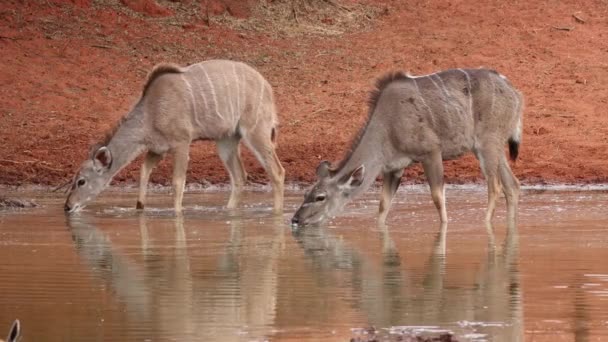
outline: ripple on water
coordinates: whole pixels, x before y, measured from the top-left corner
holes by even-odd
[[[240,208],[230,212],[224,208],[228,193],[221,191],[186,194],[184,217],[175,217],[169,194],[153,193],[143,214],[131,207],[137,193],[126,192],[105,196],[78,215],[66,217],[61,210],[62,198],[43,198],[44,207],[23,213],[0,213],[0,323],[21,318],[29,340],[59,340],[66,336],[81,342],[105,339],[122,341],[163,340],[287,341],[348,340],[354,334],[363,334],[366,330],[349,328],[373,326],[383,335],[453,333],[458,340],[518,341],[530,336],[568,336],[584,330],[591,341],[608,335],[608,275],[601,261],[608,257],[608,240],[605,236],[607,192],[555,192],[529,188],[522,193],[519,231],[507,233],[503,198],[499,203],[493,229],[487,230],[483,223],[486,201],[485,187],[450,187],[447,192],[450,225],[442,232],[427,186],[405,186],[399,192],[388,219],[388,227],[376,226],[379,193],[369,193],[350,205],[327,226],[291,230],[287,222],[302,200],[302,193],[287,192],[284,216],[273,216],[269,191],[249,192]]]

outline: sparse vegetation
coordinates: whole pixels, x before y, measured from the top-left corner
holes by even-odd
[[[353,31],[359,31],[370,27],[377,16],[388,11],[386,7],[372,6],[360,3],[345,5],[333,0],[274,0],[266,1],[262,0],[253,6],[250,18],[241,19],[225,14],[211,19],[213,20],[239,30],[258,31],[266,32],[275,35],[282,35],[290,37],[304,35],[314,35],[333,36]]]

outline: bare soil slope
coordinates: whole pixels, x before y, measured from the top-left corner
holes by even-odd
[[[491,67],[508,76],[526,97],[524,141],[514,172],[525,182],[604,182],[608,180],[608,112],[608,2],[600,0],[566,1],[394,1],[334,0],[215,1],[55,0],[24,1],[8,0],[0,5],[0,184],[58,184],[69,179],[87,153],[90,144],[100,138],[137,100],[146,74],[157,62],[168,61],[186,64],[213,58],[227,58],[245,61],[261,71],[274,86],[280,114],[279,155],[287,171],[288,181],[311,181],[320,159],[339,160],[351,139],[366,118],[366,98],[375,78],[394,68],[422,74],[452,67]],[[226,182],[228,178],[210,142],[193,146],[189,176],[191,182]],[[479,181],[482,175],[472,155],[446,164],[446,176],[449,182]],[[253,181],[264,182],[267,177],[249,152],[245,163]],[[165,160],[151,178],[153,182],[169,184],[170,163]],[[116,181],[136,181],[139,162],[122,171]],[[407,171],[406,181],[423,180],[419,166]]]

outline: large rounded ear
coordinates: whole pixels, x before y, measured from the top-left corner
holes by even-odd
[[[324,179],[330,176],[332,172],[330,162],[325,160],[324,159],[318,166],[316,170],[316,174],[319,180],[320,179]]]
[[[100,170],[103,169],[107,169],[111,166],[112,160],[112,156],[110,151],[107,147],[103,146],[104,147],[100,147],[97,151],[96,150],[93,156],[93,161],[96,168]]]
[[[13,323],[9,332],[9,334],[7,338],[7,342],[15,342],[19,339],[21,332],[20,322],[17,318]]]
[[[351,187],[357,187],[361,185],[363,181],[365,174],[365,169],[364,165],[362,165],[358,167],[358,168],[351,172],[351,173],[348,180],[347,179],[346,185],[350,186]]]

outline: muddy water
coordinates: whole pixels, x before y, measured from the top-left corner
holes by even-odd
[[[518,228],[506,228],[502,203],[492,228],[482,224],[486,192],[473,189],[448,189],[450,225],[441,228],[426,189],[407,187],[399,194],[386,228],[376,227],[377,194],[371,194],[350,206],[343,215],[324,227],[293,230],[286,224],[302,195],[296,192],[288,193],[285,216],[272,216],[269,193],[250,192],[245,199],[245,207],[231,212],[222,209],[227,192],[187,194],[185,217],[176,219],[169,209],[171,201],[166,194],[154,194],[144,215],[132,210],[135,194],[109,193],[79,215],[65,218],[59,198],[20,194],[15,196],[36,197],[42,208],[0,213],[0,327],[8,327],[15,317],[21,318],[25,341],[349,341],[351,337],[363,336],[365,327],[375,326],[382,338],[405,332],[436,334],[445,330],[453,333],[462,341],[591,341],[608,339],[608,233],[608,193],[597,191],[527,191],[522,198]]]

